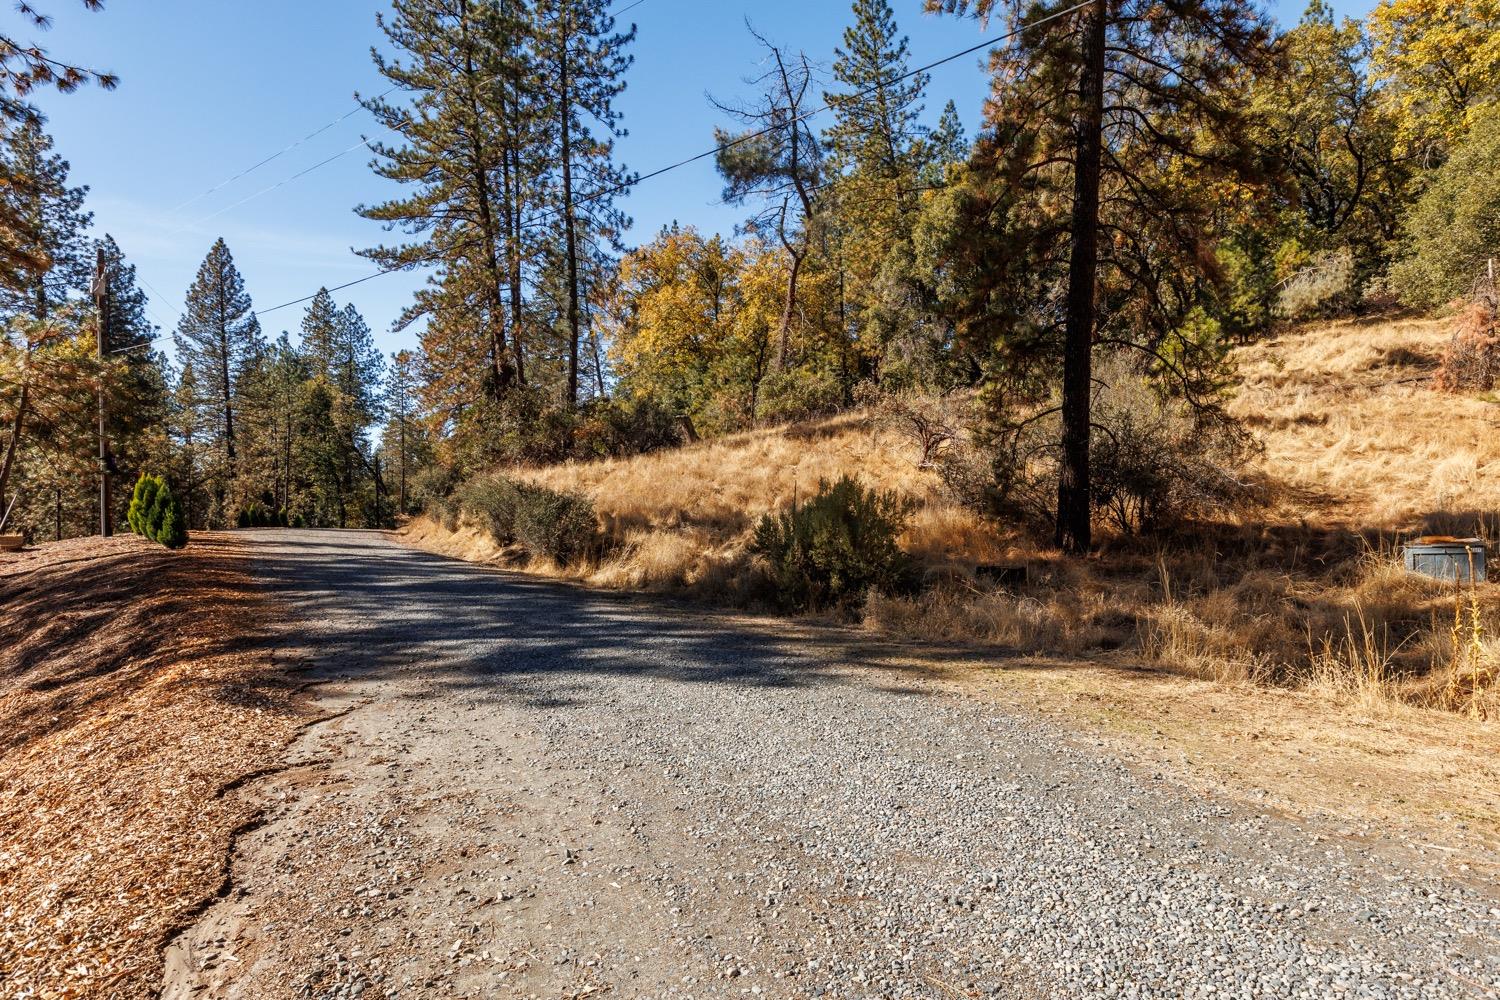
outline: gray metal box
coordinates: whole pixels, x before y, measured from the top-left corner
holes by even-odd
[[[1465,539],[1420,541],[1407,545],[1403,551],[1405,567],[1410,571],[1438,579],[1466,583],[1486,580],[1486,547],[1482,539]]]

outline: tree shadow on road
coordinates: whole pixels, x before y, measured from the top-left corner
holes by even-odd
[[[856,683],[902,694],[931,694],[932,688],[919,682],[928,668],[903,660],[900,647],[831,626],[716,612],[650,596],[618,594],[537,579],[401,546],[374,532],[279,532],[255,547],[257,570],[309,630],[308,654],[323,675],[360,675],[421,665],[446,687],[465,687],[513,696],[541,708],[582,704],[590,698],[590,685],[569,678],[628,675],[672,682],[781,688]],[[993,652],[956,648],[943,654],[944,662],[992,662]],[[850,666],[878,666],[878,673],[849,671]],[[534,681],[548,681],[540,695]]]

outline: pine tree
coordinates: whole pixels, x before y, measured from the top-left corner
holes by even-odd
[[[929,189],[941,186],[945,180],[946,170],[950,165],[967,161],[970,149],[963,125],[954,102],[950,99],[944,107],[937,124],[931,131],[922,146],[922,172],[920,177],[921,187]]]
[[[146,294],[136,284],[136,268],[128,262],[113,238],[107,234],[95,245],[104,252],[107,288],[109,347],[117,369],[110,397],[108,440],[120,477],[126,477],[146,467],[161,468],[168,451],[166,432],[169,389],[167,359],[161,351],[150,350],[159,328],[148,319]]]
[[[519,0],[393,0],[394,16],[376,18],[392,46],[406,58],[393,60],[374,52],[376,67],[386,79],[412,97],[410,106],[399,106],[376,97],[364,103],[380,122],[405,137],[403,145],[374,144],[376,174],[417,188],[411,196],[357,209],[361,215],[417,237],[411,241],[360,251],[385,269],[435,263],[441,268],[404,317],[404,322],[459,311],[476,322],[464,325],[466,337],[478,333],[490,370],[489,394],[493,396],[514,382],[525,382],[524,359],[519,340],[518,238],[525,227],[517,216],[524,179],[514,176],[522,164],[515,146],[528,127],[534,108],[529,68],[516,62],[524,29]],[[460,327],[439,321],[438,328],[455,334]],[[524,86],[504,87],[504,83],[524,79]]]
[[[16,368],[4,388],[15,390],[14,404],[6,415],[6,435],[0,455],[0,505],[13,487],[18,495],[25,493],[23,463],[31,463],[30,476],[48,478],[34,493],[52,492],[54,515],[61,506],[61,493],[88,476],[86,437],[91,437],[89,396],[101,374],[91,351],[83,349],[87,318],[75,295],[89,286],[92,260],[85,233],[92,217],[82,209],[86,188],[68,186],[69,165],[54,153],[40,115],[32,113],[15,123],[0,121],[0,314],[14,320],[0,337],[0,351]],[[22,518],[38,512],[24,510],[13,512]]]
[[[832,70],[838,89],[825,94],[825,101],[833,107],[834,122],[824,135],[834,173],[864,181],[861,191],[865,198],[894,204],[898,210],[911,208],[919,144],[925,133],[918,123],[928,76],[924,73],[903,78],[908,72],[908,40],[899,34],[888,0],[853,0],[854,23],[845,30]]]
[[[417,359],[412,352],[404,350],[393,353],[385,388],[385,406],[389,419],[383,438],[383,450],[389,452],[394,444],[398,481],[398,510],[403,515],[411,512],[408,503],[408,475],[412,467],[412,455],[417,436],[413,423],[417,408],[418,374],[416,369]]]
[[[577,406],[584,302],[588,294],[589,262],[600,247],[615,246],[630,220],[614,206],[614,194],[624,186],[630,174],[613,161],[614,140],[624,135],[614,103],[625,88],[624,75],[634,59],[624,51],[635,38],[635,27],[617,33],[607,0],[539,0],[535,14],[534,59],[538,71],[552,84],[546,109],[555,156],[549,178],[552,201],[561,224],[562,303],[567,342],[567,385],[564,398],[569,406]]]
[[[166,413],[166,431],[172,455],[173,478],[180,486],[188,526],[207,527],[209,504],[204,493],[204,473],[199,445],[203,438],[202,426],[203,416],[197,379],[193,365],[189,362],[183,366],[170,390]]]
[[[43,321],[71,295],[87,291],[92,276],[93,250],[86,237],[93,216],[82,208],[88,188],[68,186],[69,164],[53,152],[53,139],[43,130],[41,116],[30,116],[6,134],[3,152],[4,175],[17,181],[2,188],[4,216],[17,220],[18,235],[24,242],[14,247],[15,252],[34,265],[22,269],[15,287],[0,290],[0,309],[11,314],[27,314]]]
[[[36,88],[50,85],[60,92],[69,93],[90,79],[106,90],[114,89],[118,81],[113,74],[87,69],[52,58],[35,40],[25,40],[7,33],[0,33],[0,117],[23,117],[26,111],[19,102]],[[40,10],[33,0],[17,5],[19,12],[39,32],[51,27],[52,19]],[[81,0],[85,8],[95,10],[102,8],[102,0]]]
[[[214,471],[214,494],[224,516],[229,514],[224,506],[237,475],[236,409],[240,401],[241,379],[263,349],[260,326],[229,249],[222,238],[214,243],[188,292],[174,340],[179,363],[192,367],[197,394],[193,405],[202,412],[209,443],[222,459],[222,466]]]
[[[821,197],[829,204],[829,236],[839,275],[841,340],[859,344],[866,355],[882,352],[893,328],[906,329],[910,324],[890,318],[890,289],[901,285],[891,261],[905,261],[918,201],[926,129],[919,124],[927,74],[908,75],[908,40],[899,34],[888,0],[855,0],[852,7],[854,22],[846,29],[832,69],[837,88],[824,96],[834,113],[834,121],[822,137],[830,152],[830,182]]]
[[[1061,369],[1061,433],[1056,541],[1063,550],[1080,554],[1091,547],[1091,439],[1092,357],[1096,342],[1131,352],[1192,406],[1211,409],[1219,386],[1218,347],[1184,320],[1216,278],[1202,250],[1225,184],[1253,183],[1262,164],[1244,86],[1256,71],[1271,68],[1270,30],[1248,0],[1101,0],[1074,12],[1060,1],[1011,8],[1024,23],[1013,44],[992,57],[994,81],[983,162],[976,173],[995,187],[970,202],[984,217],[971,219],[961,232],[984,239],[1007,227],[1005,259],[987,253],[984,267],[1023,267],[1065,293],[1045,296],[1007,335],[1045,371]],[[928,8],[988,15],[1001,6],[996,0],[927,0]],[[996,226],[997,204],[1016,209],[1006,226]],[[1014,301],[1018,286],[989,285]],[[1009,302],[993,304],[1001,317],[1016,307]]]

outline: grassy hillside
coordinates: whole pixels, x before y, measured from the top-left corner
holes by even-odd
[[[1198,526],[1176,539],[1108,539],[1098,557],[1082,562],[1059,559],[1019,531],[989,524],[943,498],[934,473],[918,468],[914,445],[858,413],[805,425],[760,430],[637,458],[560,466],[521,474],[547,486],[589,493],[611,540],[604,555],[575,568],[527,567],[607,587],[679,592],[739,605],[757,603],[765,585],[747,551],[756,519],[844,472],[911,496],[919,506],[902,543],[931,585],[915,598],[870,597],[862,615],[868,628],[918,638],[996,644],[1023,651],[1076,654],[1112,651],[1197,677],[1313,688],[1345,701],[1417,703],[1490,715],[1500,709],[1494,674],[1500,621],[1500,587],[1491,583],[1465,595],[1401,571],[1396,545],[1422,532],[1497,535],[1500,522],[1500,408],[1492,400],[1443,395],[1431,389],[1431,374],[1450,331],[1442,320],[1318,325],[1242,348],[1237,357],[1243,380],[1232,409],[1263,445],[1254,470],[1266,483],[1267,506],[1235,523]],[[408,529],[417,542],[453,554],[511,564],[520,560],[471,525],[452,533],[424,520]],[[975,578],[976,565],[1023,562],[1030,568],[1028,583],[1002,588]]]

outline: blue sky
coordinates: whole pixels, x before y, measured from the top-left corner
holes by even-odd
[[[113,234],[145,282],[153,316],[166,330],[174,327],[185,291],[213,239],[222,234],[233,251],[257,307],[266,308],[370,273],[372,266],[349,249],[380,241],[380,227],[353,214],[353,205],[387,198],[393,188],[370,173],[366,151],[344,152],[376,129],[363,109],[262,167],[204,196],[210,188],[354,109],[353,96],[385,90],[370,61],[370,47],[385,42],[374,21],[386,0],[108,0],[104,13],[87,14],[76,0],[43,0],[57,24],[44,41],[58,56],[119,73],[121,86],[111,94],[91,89],[39,98],[60,153],[72,163],[74,183],[88,184],[97,229]],[[642,173],[707,148],[720,117],[705,95],[730,98],[746,93],[745,77],[757,74],[759,54],[744,28],[747,14],[761,33],[807,51],[826,70],[849,14],[847,0],[645,0],[623,16],[640,27],[628,89],[619,104],[631,133],[619,145],[621,162]],[[719,202],[720,184],[708,160],[640,185],[622,203],[636,221],[631,240],[642,241],[673,219],[711,231],[732,229],[742,213]],[[977,43],[987,36],[974,21],[922,15],[919,0],[894,0],[898,21],[909,36],[914,63],[925,63]],[[420,277],[391,273],[338,294],[363,312],[386,351],[415,345],[414,333],[389,330]],[[972,135],[987,88],[980,53],[937,69],[929,89],[929,120],[952,97]],[[300,306],[263,317],[269,334],[298,327]],[[1295,20],[1305,4],[1294,0],[1270,8],[1281,20]],[[17,17],[7,3],[0,24],[15,31]],[[1356,12],[1364,5],[1346,0],[1335,5],[1341,12]],[[291,176],[335,155],[333,161],[296,179]]]

